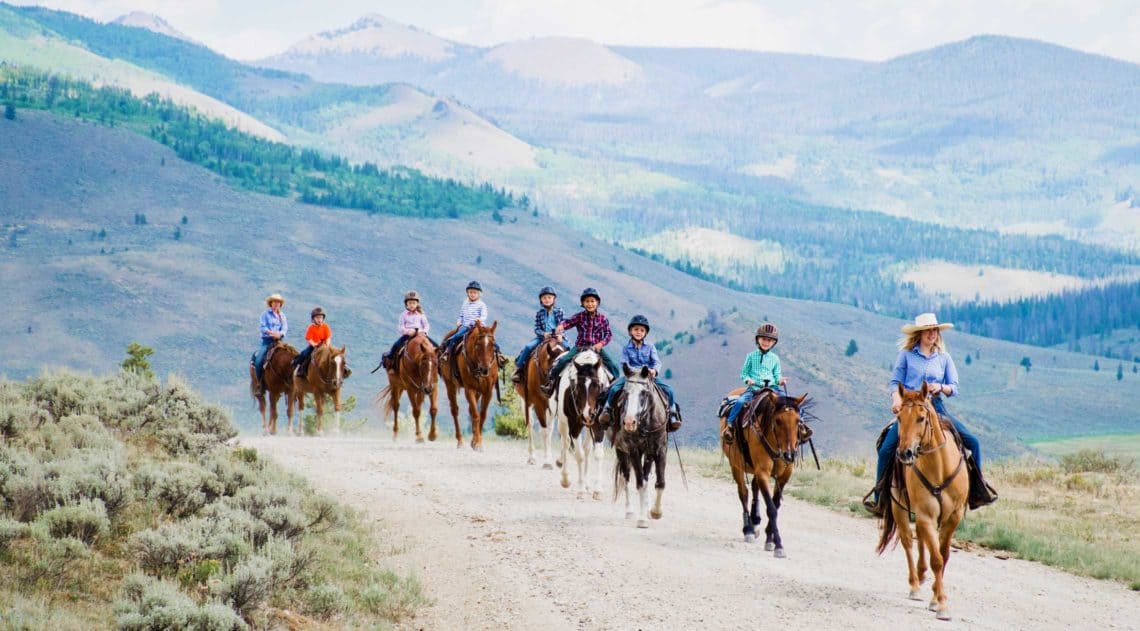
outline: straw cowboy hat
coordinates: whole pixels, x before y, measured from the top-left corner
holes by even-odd
[[[267,306],[271,306],[273,302],[280,302],[283,308],[285,303],[285,299],[279,294],[275,293],[266,297],[265,301],[266,301]]]
[[[905,334],[909,334],[930,329],[949,329],[955,326],[951,323],[938,323],[935,313],[923,313],[916,316],[914,324],[907,324],[901,327],[901,331]]]

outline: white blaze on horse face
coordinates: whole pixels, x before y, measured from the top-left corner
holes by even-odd
[[[338,387],[342,380],[342,364],[343,360],[342,356],[338,355],[334,358],[334,362],[336,367],[336,380]]]
[[[623,429],[627,432],[633,432],[637,430],[638,419],[642,412],[642,407],[643,399],[640,395],[643,390],[639,387],[630,388],[626,387],[626,404],[624,408],[623,420]],[[627,386],[631,383],[627,381]]]

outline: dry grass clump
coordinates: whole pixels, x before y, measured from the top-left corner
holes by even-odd
[[[177,379],[163,383],[128,373],[103,378],[59,372],[20,384],[0,380],[0,565],[0,601],[19,603],[0,620],[4,628],[239,629],[266,627],[281,608],[339,625],[371,627],[404,619],[424,602],[420,587],[414,580],[392,579],[377,564],[369,532],[331,498],[316,493],[301,480],[260,459],[256,451],[225,445],[236,433],[223,410],[206,404]]]

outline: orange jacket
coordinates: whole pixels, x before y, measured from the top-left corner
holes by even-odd
[[[305,335],[305,339],[310,342],[315,346],[327,342],[331,340],[331,329],[327,323],[318,324],[310,324],[307,329]]]

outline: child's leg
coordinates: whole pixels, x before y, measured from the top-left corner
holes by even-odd
[[[543,339],[536,337],[526,344],[520,352],[516,360],[516,366],[524,366],[528,360],[530,355]]]
[[[616,377],[623,374],[621,370],[614,361],[604,349],[602,349],[599,354],[604,364],[612,376]]]

